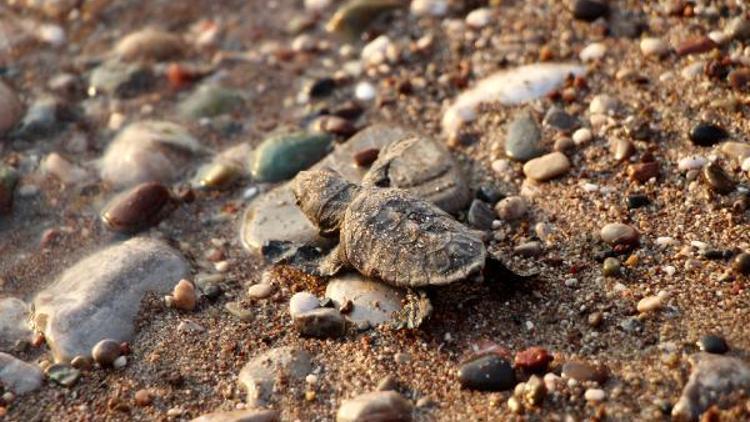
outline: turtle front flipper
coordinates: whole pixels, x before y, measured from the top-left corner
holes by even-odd
[[[341,245],[338,245],[329,252],[329,254],[322,258],[318,266],[316,275],[323,277],[327,277],[334,276],[346,267],[346,262],[342,255],[342,249]]]

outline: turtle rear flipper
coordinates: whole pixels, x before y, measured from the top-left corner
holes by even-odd
[[[483,275],[486,282],[511,284],[523,282],[530,280],[538,275],[539,272],[525,275],[519,274],[511,270],[501,261],[493,256],[489,255],[486,260],[483,271]]]

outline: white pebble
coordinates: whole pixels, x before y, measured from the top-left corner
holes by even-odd
[[[586,62],[595,61],[603,58],[607,51],[606,45],[602,43],[592,43],[587,46],[581,51],[579,56],[582,62]]]
[[[365,101],[370,101],[375,98],[376,94],[375,88],[370,82],[362,82],[358,83],[355,89],[355,97],[360,100]]]
[[[305,379],[306,383],[311,384],[315,384],[318,382],[318,378],[317,376],[313,374],[308,374]]]
[[[669,51],[669,46],[667,42],[660,38],[649,37],[641,40],[640,47],[641,50],[644,55],[647,56],[661,57],[666,55]]]
[[[610,114],[614,112],[617,108],[619,103],[617,99],[609,95],[605,94],[601,94],[594,97],[591,102],[589,108],[589,112],[592,114]]]
[[[558,382],[561,378],[557,375],[553,373],[548,373],[544,375],[543,379],[545,386],[546,387],[548,391],[555,391]]]
[[[599,186],[595,184],[589,183],[583,183],[582,186],[582,188],[585,192],[590,193],[596,192],[599,191]]]
[[[497,174],[501,175],[507,173],[510,168],[510,164],[508,160],[506,159],[497,159],[499,160],[494,160],[491,165],[493,171]]]
[[[63,28],[57,25],[53,24],[42,24],[38,29],[37,35],[40,40],[54,46],[60,46],[66,43],[66,36],[65,32]]]
[[[580,128],[573,133],[572,138],[576,145],[581,145],[589,142],[593,139],[593,135],[590,129],[586,128]]]
[[[719,30],[715,30],[710,32],[707,36],[718,45],[722,45],[726,43],[732,39],[732,35]]]
[[[686,171],[700,169],[704,167],[709,161],[704,157],[695,155],[682,158],[678,162],[678,169],[681,171]]]
[[[605,400],[606,396],[606,392],[601,389],[590,388],[585,391],[584,396],[587,401],[599,402]]]
[[[708,248],[709,245],[707,243],[700,241],[694,240],[690,242],[690,245],[700,250],[704,250],[704,249]]]
[[[565,286],[568,287],[573,287],[577,286],[578,282],[578,280],[574,278],[570,278],[565,280]]]
[[[289,307],[290,314],[293,318],[300,314],[316,309],[320,306],[318,298],[312,294],[308,292],[299,292],[292,296],[290,300]]]
[[[113,364],[112,364],[115,369],[120,369],[126,366],[127,364],[127,360],[126,356],[122,355],[121,355],[114,360]]]
[[[474,28],[481,28],[488,25],[490,22],[492,17],[492,13],[491,9],[487,8],[480,8],[472,11],[466,16],[466,24]]]
[[[321,11],[327,8],[331,5],[331,0],[304,0],[304,6],[306,10],[313,11]]]
[[[744,159],[741,164],[741,167],[743,171],[750,171],[750,157],[748,157]]]
[[[230,265],[228,261],[224,260],[225,261],[220,261],[215,263],[214,266],[216,270],[217,271],[221,273],[228,271]]]
[[[659,246],[663,247],[672,246],[679,244],[680,243],[673,238],[668,236],[661,236],[656,238],[655,243]]]
[[[393,47],[390,38],[385,35],[381,35],[370,42],[362,48],[361,58],[364,65],[375,66],[384,63],[388,60],[388,49]]]
[[[704,73],[705,61],[699,61],[685,67],[681,72],[682,77],[686,79],[692,79]]]
[[[434,16],[436,17],[443,16],[447,13],[448,7],[448,2],[445,0],[413,0],[410,7],[411,13],[416,16]]]

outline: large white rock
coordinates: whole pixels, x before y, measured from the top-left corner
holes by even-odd
[[[332,278],[329,282],[326,289],[326,297],[331,298],[338,308],[348,300],[352,300],[353,306],[352,310],[346,317],[356,324],[367,324],[375,326],[392,319],[393,314],[401,310],[404,297],[403,291],[372,279],[368,279],[357,273],[351,273]]]
[[[7,389],[18,395],[29,393],[41,387],[43,380],[43,373],[38,366],[24,362],[6,353],[0,353],[0,383]]]
[[[32,333],[28,325],[28,318],[29,310],[27,304],[16,298],[9,297],[0,299],[0,351],[7,351],[12,349],[18,341],[29,341]]]
[[[111,142],[99,164],[101,176],[107,182],[118,188],[124,188],[148,181],[172,182],[187,171],[190,167],[189,160],[192,156],[205,152],[205,148],[182,126],[167,121],[142,121],[131,124],[121,131]]]
[[[134,334],[134,320],[137,315],[142,299],[147,292],[162,294],[170,292],[177,282],[188,275],[188,264],[177,252],[162,242],[144,237],[137,237],[121,243],[111,246],[82,260],[67,270],[50,286],[39,293],[34,300],[35,313],[34,321],[38,329],[42,330],[56,361],[68,361],[78,355],[88,355],[95,344],[106,337],[121,341],[130,341]]]
[[[304,379],[312,370],[311,357],[306,351],[287,346],[269,350],[253,358],[244,366],[239,375],[238,380],[239,385],[247,391],[247,403],[252,406],[261,406],[271,401],[276,380],[280,377],[286,380],[285,388],[304,388]]]

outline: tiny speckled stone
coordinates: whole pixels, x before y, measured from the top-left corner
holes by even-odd
[[[512,196],[504,199],[497,203],[495,210],[500,219],[507,221],[512,221],[520,219],[526,214],[528,207],[524,198],[520,196]]]
[[[726,353],[729,349],[728,345],[723,337],[718,336],[709,334],[702,337],[698,340],[697,345],[701,351],[709,353],[718,354],[722,354]]]
[[[515,367],[523,369],[530,372],[539,373],[544,373],[553,359],[547,350],[541,347],[531,347],[517,353],[514,360]]]
[[[528,161],[523,167],[524,174],[529,178],[539,182],[547,181],[567,174],[571,166],[569,159],[562,152],[554,152]]]
[[[620,273],[620,263],[618,259],[611,257],[604,259],[602,272],[605,277],[617,277]]]

